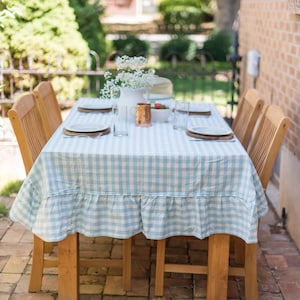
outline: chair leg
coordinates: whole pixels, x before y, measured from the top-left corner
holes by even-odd
[[[132,265],[131,261],[132,251],[132,238],[128,238],[128,239],[123,240],[123,287],[125,291],[127,291],[131,290],[131,277]]]
[[[44,263],[44,241],[39,238],[38,236],[34,235],[33,257],[32,260],[32,267],[29,286],[29,292],[38,292],[41,290],[42,284],[43,271]]]
[[[165,260],[166,243],[166,239],[162,239],[157,241],[157,247],[156,262],[156,266],[155,285],[155,296],[163,296],[164,280]]]
[[[245,244],[245,296],[246,300],[258,300],[258,294],[257,273],[257,244],[255,243],[253,244]]]

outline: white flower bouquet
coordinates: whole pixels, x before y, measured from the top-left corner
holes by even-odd
[[[116,87],[137,89],[138,88],[147,88],[152,86],[155,77],[153,69],[145,70],[147,63],[147,59],[141,56],[137,57],[131,57],[124,55],[126,56],[116,57],[116,67],[118,72],[115,78],[110,71],[105,72],[104,76],[105,82],[104,86],[100,91],[101,96],[105,98],[110,98],[112,88]]]

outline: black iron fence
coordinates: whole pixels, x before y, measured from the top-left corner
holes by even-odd
[[[89,96],[93,90],[100,90],[100,76],[103,75],[103,70],[100,69],[99,57],[95,51],[90,51],[89,55],[86,59],[86,65],[85,69],[78,68],[75,70],[66,70],[62,68],[63,62],[63,57],[59,56],[57,57],[55,66],[49,64],[47,67],[43,66],[40,62],[40,58],[31,56],[19,59],[16,67],[16,61],[13,61],[12,57],[9,51],[0,49],[0,86],[5,85],[0,92],[0,103],[12,103],[14,100],[17,94],[32,90],[37,83],[43,80],[50,79],[58,76],[67,78],[74,77],[82,77],[85,81],[85,88],[82,92]]]
[[[63,57],[57,57],[56,66],[39,67],[39,58],[29,56],[25,58],[20,58],[16,67],[8,50],[0,50],[0,85],[5,84],[5,88],[0,91],[0,103],[3,111],[3,106],[12,103],[18,94],[27,91],[31,91],[39,81],[50,79],[57,77],[70,78],[78,77],[84,80],[84,88],[79,91],[79,94],[74,95],[74,86],[70,85],[69,90],[69,95],[64,95],[64,100],[75,100],[76,98],[94,95],[98,96],[104,72],[104,68],[101,69],[98,55],[92,50],[86,60],[86,64],[85,69],[79,68],[75,70],[66,70],[62,68],[63,62]],[[230,94],[230,75],[225,72],[217,72],[213,59],[208,53],[200,53],[193,61],[187,62],[183,62],[178,60],[177,56],[170,53],[170,62],[167,66],[157,70],[157,75],[170,79],[173,83],[175,99],[183,99],[193,101],[199,101],[212,102],[219,106],[226,107]],[[59,94],[57,99],[61,100]]]

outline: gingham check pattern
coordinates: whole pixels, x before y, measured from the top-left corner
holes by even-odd
[[[246,152],[239,142],[192,142],[190,137],[183,131],[173,130],[171,123],[154,123],[152,127],[144,128],[129,124],[129,137],[115,137],[111,134],[95,138],[85,137],[64,137],[63,127],[71,124],[80,123],[105,124],[111,127],[112,113],[83,113],[77,111],[77,106],[84,101],[102,101],[91,99],[80,99],[66,120],[58,129],[45,147],[32,168],[16,198],[10,213],[12,220],[19,222],[46,241],[59,241],[71,233],[79,232],[87,236],[107,236],[119,238],[126,238],[142,231],[148,239],[160,239],[176,235],[191,235],[201,239],[215,233],[225,233],[239,236],[248,243],[257,242],[257,220],[267,212],[267,202],[257,174]],[[190,116],[189,126],[228,126],[217,111],[211,104],[204,104],[211,106],[212,113],[211,117],[201,116]]]

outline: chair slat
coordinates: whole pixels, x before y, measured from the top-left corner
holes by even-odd
[[[238,107],[236,116],[233,122],[232,127],[233,131],[246,150],[247,148],[257,121],[264,105],[264,101],[260,97],[259,93],[256,89],[250,88],[245,90],[240,99]]]
[[[34,94],[36,98],[38,107],[42,118],[43,124],[47,139],[49,139],[57,128],[62,122],[62,117],[60,107],[57,99],[56,94],[50,81],[42,81],[36,86],[34,90]]]

